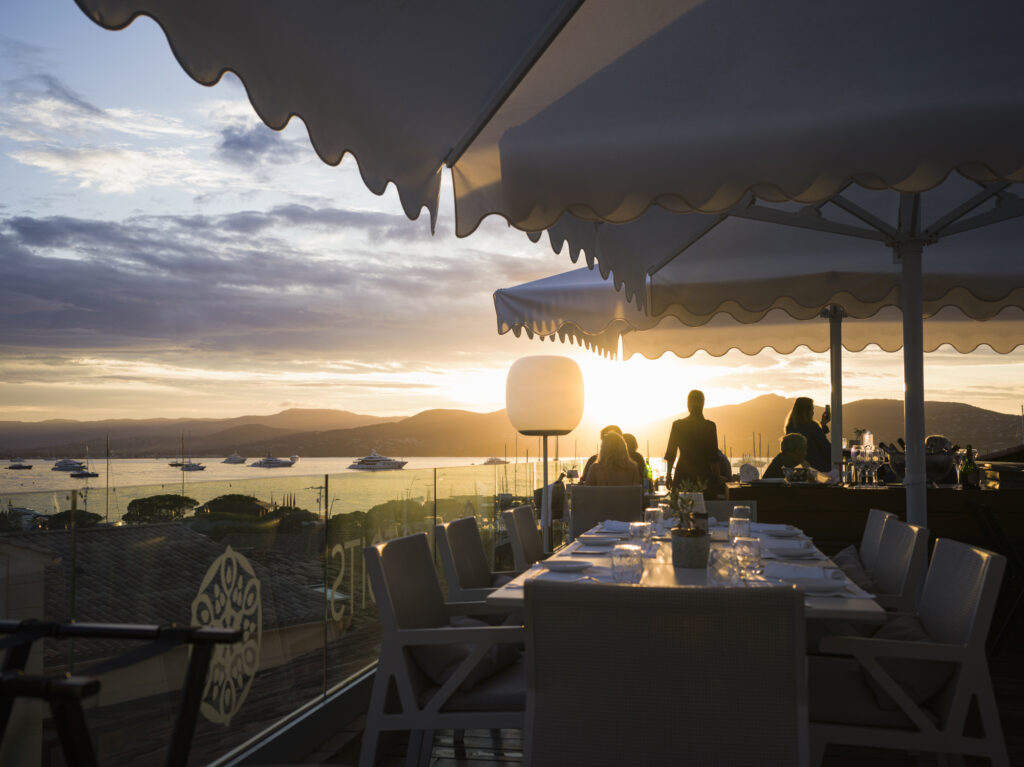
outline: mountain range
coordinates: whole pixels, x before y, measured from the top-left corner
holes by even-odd
[[[276,414],[218,419],[158,419],[90,421],[54,420],[40,422],[0,421],[0,454],[23,457],[81,456],[87,447],[94,456],[103,455],[108,434],[112,455],[127,457],[174,456],[185,450],[191,456],[218,456],[237,451],[243,455],[360,456],[374,449],[381,454],[397,456],[498,456],[539,452],[537,438],[518,437],[504,410],[482,413],[459,410],[428,410],[409,417],[381,417],[327,409],[289,409]],[[717,423],[720,442],[733,457],[749,454],[774,455],[793,399],[765,394],[747,402],[707,409],[705,415]],[[1022,443],[1021,418],[960,403],[928,402],[925,409],[926,433],[941,433],[963,446],[969,443],[984,453]],[[903,405],[899,400],[869,399],[844,404],[844,431],[849,438],[858,427],[872,430],[876,441],[893,442],[902,435]],[[670,414],[660,422],[634,429],[642,451],[658,456],[663,452],[672,420],[685,414]],[[568,454],[573,444],[582,455],[595,451],[601,424],[584,422],[574,433],[560,439],[561,454]]]

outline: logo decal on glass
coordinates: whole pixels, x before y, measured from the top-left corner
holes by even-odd
[[[240,628],[244,632],[241,642],[228,645],[217,645],[214,651],[200,707],[201,714],[211,722],[228,724],[241,707],[250,689],[259,663],[262,628],[262,613],[260,584],[250,563],[246,558],[228,546],[224,553],[212,563],[204,578],[191,609],[192,624],[222,628]]]

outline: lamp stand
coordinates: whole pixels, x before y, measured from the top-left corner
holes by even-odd
[[[552,510],[551,507],[551,489],[548,483],[548,436],[546,433],[543,437],[543,469],[542,502],[541,521],[544,551],[549,554],[552,550],[551,541]]]

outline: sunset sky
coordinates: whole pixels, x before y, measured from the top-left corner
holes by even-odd
[[[572,262],[493,218],[467,239],[454,237],[450,186],[443,190],[439,226],[432,236],[427,215],[409,222],[392,188],[381,198],[364,189],[353,157],[333,169],[316,158],[299,119],[279,134],[261,124],[233,75],[211,89],[196,84],[180,69],[157,25],[145,17],[121,32],[107,32],[89,21],[71,0],[35,0],[6,9],[0,40],[0,212],[0,420],[132,418],[265,414],[291,407],[328,407],[382,415],[409,414],[439,406],[491,411],[504,407],[504,378],[511,361],[533,353],[565,353],[584,367],[589,419],[637,424],[682,411],[688,388],[704,388],[710,406],[734,403],[768,392],[828,400],[828,354],[763,354],[612,362],[571,347],[497,335],[491,293],[496,289],[566,270]],[[926,356],[927,399],[960,401],[1015,414],[1024,398],[1024,351],[1001,356],[984,349],[966,356],[944,349]],[[870,397],[903,398],[901,356],[871,350],[845,357],[846,401]]]

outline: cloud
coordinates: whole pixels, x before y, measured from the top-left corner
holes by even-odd
[[[301,150],[295,144],[284,139],[281,135],[260,122],[248,128],[236,125],[227,126],[221,129],[221,139],[217,146],[216,152],[221,160],[242,167],[251,168],[262,163],[282,164],[291,162],[299,156]]]
[[[65,216],[0,218],[0,274],[6,318],[18,326],[17,344],[24,348],[55,349],[191,350],[232,355],[267,354],[380,361],[382,355],[408,360],[431,359],[458,336],[460,349],[485,348],[493,338],[490,292],[503,255],[461,251],[461,242],[431,237],[401,215],[291,204],[218,215],[139,215],[115,222]]]

